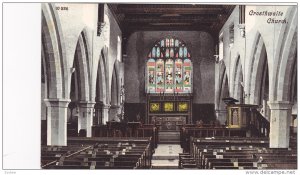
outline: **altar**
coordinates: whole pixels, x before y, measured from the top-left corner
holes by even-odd
[[[154,124],[159,127],[159,131],[179,131],[181,126],[185,124],[192,123],[192,98],[191,94],[147,94],[147,110],[146,122],[150,124]]]

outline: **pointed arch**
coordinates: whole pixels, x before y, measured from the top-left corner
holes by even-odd
[[[225,110],[226,108],[225,104],[222,100],[223,98],[228,97],[229,97],[229,88],[228,77],[226,73],[226,68],[227,67],[223,66],[222,71],[220,86],[219,94],[219,98],[218,102],[219,110]]]
[[[113,75],[112,73],[111,88],[111,105],[120,105],[120,90],[119,73],[119,65],[117,59],[114,64]]]
[[[49,97],[49,89],[48,91],[49,87],[48,86],[50,82],[49,75],[50,75],[48,66],[47,67],[47,62],[45,56],[45,52],[44,47],[42,42],[41,48],[42,50],[41,54],[42,62],[41,60],[42,66],[41,64],[42,71],[41,69],[42,76],[41,74],[42,78],[42,83],[46,84],[45,85],[44,89],[42,89],[42,92],[44,92],[45,97]]]
[[[106,86],[104,66],[104,62],[103,57],[100,56],[98,63],[97,73],[96,78],[96,92],[95,101],[98,102],[104,102],[106,98]]]
[[[241,61],[239,53],[236,59],[234,71],[233,82],[233,92],[235,99],[238,99],[240,103],[243,103],[243,89],[242,85],[243,81],[243,73]]]
[[[73,68],[75,68],[75,73],[76,79],[78,83],[78,100],[83,101],[91,101],[90,96],[91,98],[90,91],[90,85],[91,79],[90,74],[89,51],[87,43],[87,40],[85,35],[84,32],[81,32],[78,38],[78,39],[75,51],[73,63]]]
[[[42,55],[44,67],[45,74],[47,75],[46,81],[47,85],[46,91],[46,98],[67,98],[65,87],[66,87],[65,81],[67,76],[64,70],[67,68],[67,64],[63,39],[62,30],[61,30],[59,18],[55,11],[52,5],[48,3],[42,5]]]
[[[292,82],[290,88],[290,92],[291,92],[289,97],[291,102],[294,104],[297,103],[297,53],[296,51],[294,62],[293,67]]]
[[[253,46],[253,51],[251,54],[250,66],[248,75],[248,90],[247,94],[250,94],[250,98],[251,97],[249,102],[252,104],[260,104],[261,91],[263,75],[264,75],[263,71],[268,65],[267,54],[265,45],[262,37],[259,31],[256,35],[256,39]]]
[[[297,56],[297,27],[298,26],[290,24],[292,25],[290,27],[285,29],[286,33],[284,41],[285,41],[281,48],[282,50],[279,60],[278,69],[276,76],[276,80],[277,80],[275,89],[276,93],[277,101],[292,101],[292,99],[290,99],[292,82],[292,78],[293,76],[296,63]],[[293,18],[292,22],[297,22],[294,20],[297,20],[297,15],[296,17],[297,12],[295,12]]]
[[[101,49],[100,56],[100,64],[102,69],[101,69],[103,77],[103,95],[104,95],[103,98],[104,101],[102,101],[106,103],[104,104],[109,104],[110,99],[109,82],[109,78],[108,61],[108,48],[109,47],[105,46]]]
[[[280,30],[278,42],[274,51],[275,55],[274,61],[276,69],[273,70],[274,74],[274,81],[275,79],[274,86],[271,97],[275,98],[272,100],[283,101],[289,101],[290,92],[291,80],[293,69],[293,64],[297,47],[297,20],[298,15],[297,11],[297,7],[291,7],[291,9],[287,12],[286,17],[290,22],[285,25],[282,25]]]

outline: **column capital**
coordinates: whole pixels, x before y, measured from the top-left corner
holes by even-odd
[[[103,104],[102,108],[103,106],[103,109],[110,109],[111,105],[109,104]]]
[[[96,102],[95,107],[95,108],[102,109],[110,109],[111,107],[111,105],[107,104],[102,103],[104,102]]]
[[[116,109],[122,107],[119,105],[111,105],[110,108],[112,109]]]
[[[79,101],[78,104],[80,108],[94,108],[94,106],[96,103],[97,102],[89,101]]]
[[[268,104],[271,110],[287,110],[292,109],[293,104],[291,102],[287,101],[268,101]]]
[[[56,107],[67,108],[69,103],[72,101],[69,99],[54,99],[50,98],[52,99],[44,99],[44,101],[47,107]]]

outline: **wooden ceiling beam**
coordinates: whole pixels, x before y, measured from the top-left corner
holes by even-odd
[[[187,18],[185,17],[153,17],[141,18],[137,17],[133,18],[129,18],[125,17],[123,21],[126,23],[150,23],[157,22],[155,23],[168,22],[190,22],[195,23],[199,22],[200,23],[212,23],[219,22],[219,20],[218,18],[214,18],[196,17]]]
[[[224,9],[222,8],[180,8],[174,7],[162,8],[156,8],[150,7],[140,8],[128,7],[124,7],[120,6],[122,7],[118,7],[117,13],[134,14],[222,14],[226,13]]]
[[[126,28],[126,31],[196,31],[207,30],[211,30],[209,26],[205,25],[184,25],[180,24],[174,25],[163,24],[161,25],[131,25]]]

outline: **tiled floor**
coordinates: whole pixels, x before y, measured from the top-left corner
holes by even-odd
[[[180,153],[182,153],[182,149],[179,144],[159,144],[157,148],[155,150],[152,161],[152,167],[155,169],[176,169],[178,168],[179,154]]]

